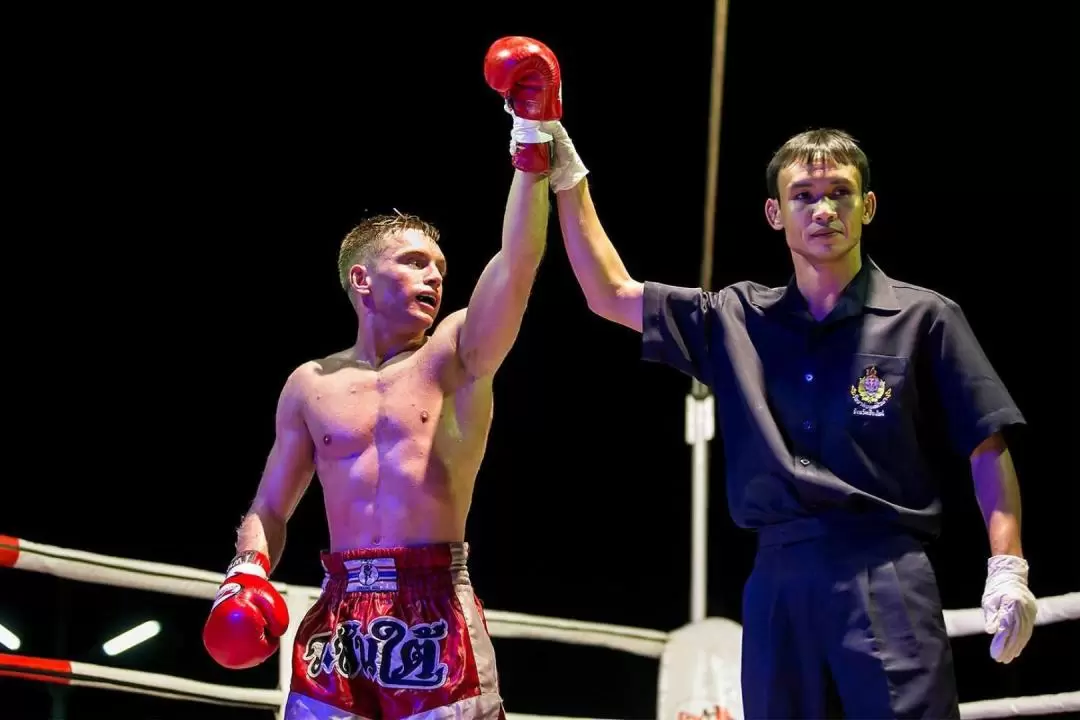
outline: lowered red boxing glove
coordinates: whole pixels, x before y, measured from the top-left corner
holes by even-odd
[[[216,662],[229,669],[243,669],[253,667],[263,662],[277,650],[280,636],[288,629],[289,617],[287,606],[283,598],[267,579],[270,567],[269,559],[260,552],[249,551],[238,554],[230,564],[224,580],[217,593],[203,631],[204,646]]]
[[[508,36],[498,40],[489,48],[484,61],[484,74],[487,84],[505,98],[507,111],[514,117],[511,146],[512,162],[515,168],[526,172],[543,173],[550,169],[552,162],[551,134],[541,130],[540,122],[560,120],[562,113],[561,90],[561,74],[557,58],[548,47],[536,40],[521,36]]]

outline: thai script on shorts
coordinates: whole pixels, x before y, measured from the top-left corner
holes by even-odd
[[[365,634],[360,621],[349,620],[336,625],[332,631],[314,634],[306,643],[303,658],[307,665],[307,675],[315,680],[319,675],[335,673],[350,679],[360,675],[384,687],[407,689],[433,689],[441,687],[446,680],[448,668],[441,660],[442,641],[447,637],[447,623],[442,620],[409,626],[397,618],[382,616],[371,621]]]

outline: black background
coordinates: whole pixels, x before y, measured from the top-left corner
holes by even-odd
[[[696,285],[700,273],[713,21],[711,3],[506,5],[438,10],[402,3],[342,11],[284,8],[11,17],[8,116],[8,475],[0,501],[0,532],[43,543],[215,570],[223,569],[272,440],[273,407],[282,382],[295,365],[351,344],[356,322],[334,276],[339,239],[364,215],[393,208],[420,214],[440,227],[451,271],[444,308],[460,308],[498,242],[507,188],[509,119],[480,73],[483,53],[502,34],[541,38],[558,54],[564,74],[564,123],[589,169],[592,192],[606,228],[636,279]],[[1043,13],[996,15],[895,5],[896,10],[734,0],[728,25],[713,286],[747,278],[783,285],[791,271],[782,237],[764,224],[764,168],[773,150],[791,134],[819,124],[845,128],[861,140],[871,159],[880,212],[864,237],[869,254],[892,276],[933,288],[958,301],[1031,425],[1016,451],[1024,499],[1024,543],[1036,595],[1078,590],[1069,543],[1076,472],[1072,278],[1075,144],[1065,130],[1052,29],[1065,18]],[[670,630],[689,620],[690,449],[683,441],[687,377],[638,361],[639,337],[589,314],[564,257],[553,213],[548,251],[518,343],[497,378],[495,421],[469,524],[474,584],[489,608]],[[235,674],[214,666],[199,641],[206,602],[0,571],[0,621],[23,638],[22,653],[143,669],[213,682],[272,687],[277,663]],[[546,642],[496,639],[505,697],[511,712],[647,719],[655,714],[657,662],[632,655]],[[1063,667],[1078,641],[1074,625],[1039,628],[1021,659],[1007,667],[991,661],[985,635],[954,641],[962,700],[1075,690]],[[933,555],[946,608],[978,607],[985,577],[986,536],[962,458],[945,486],[946,524]],[[712,443],[709,613],[736,618],[754,538],[732,526],[723,500],[722,443]],[[65,697],[66,717],[270,717],[266,714],[77,688]],[[321,579],[316,553],[328,542],[316,483],[293,518],[277,580],[314,586]],[[44,685],[2,679],[3,717],[45,718],[53,700]],[[150,617],[165,626],[159,638],[115,659],[102,655],[101,641]]]

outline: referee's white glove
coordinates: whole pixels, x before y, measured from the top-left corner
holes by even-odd
[[[991,658],[1002,663],[1008,663],[1018,657],[1031,637],[1037,613],[1036,599],[1028,586],[1028,563],[1022,558],[1010,555],[999,555],[988,558],[988,574],[982,601],[986,633],[994,635],[990,649]]]
[[[550,176],[550,187],[552,191],[559,192],[571,189],[579,183],[589,172],[577,152],[564,126],[558,121],[546,121],[541,124],[541,128],[553,137],[555,159]]]

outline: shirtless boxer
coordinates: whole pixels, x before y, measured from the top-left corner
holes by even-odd
[[[464,533],[476,476],[484,455],[493,412],[493,378],[516,339],[545,247],[549,209],[549,148],[535,131],[540,121],[560,117],[557,61],[548,49],[519,38],[505,38],[492,45],[483,67],[488,84],[501,93],[513,118],[511,157],[515,169],[504,216],[502,246],[481,274],[467,307],[435,323],[442,301],[446,263],[435,228],[415,216],[383,216],[365,221],[344,237],[339,258],[340,279],[358,316],[358,332],[354,346],[295,369],[283,385],[276,412],[276,437],[249,513],[239,527],[235,556],[213,604],[203,635],[207,651],[226,668],[249,668],[273,655],[289,622],[286,604],[267,579],[283,552],[287,522],[316,472],[322,484],[331,548],[321,556],[326,576],[322,595],[300,623],[293,649],[293,675],[285,712],[287,720],[428,717],[503,718],[494,654],[481,605],[470,586]]]

